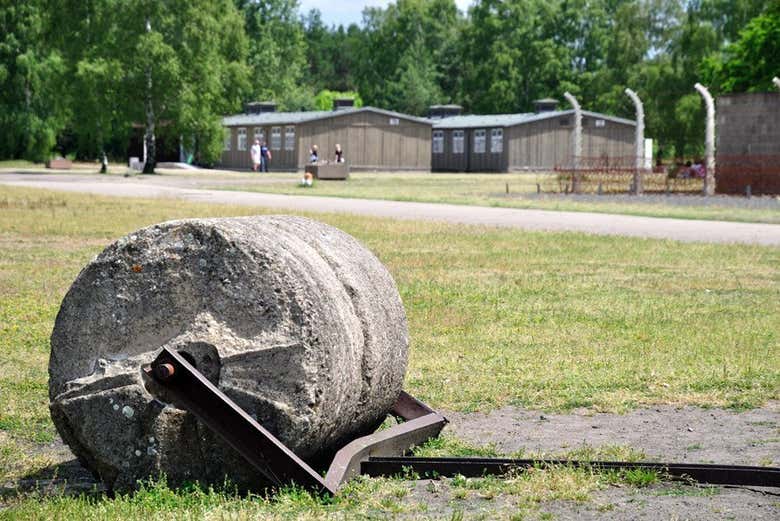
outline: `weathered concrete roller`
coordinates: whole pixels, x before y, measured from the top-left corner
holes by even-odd
[[[151,395],[155,383],[142,374],[141,366],[151,362],[164,345],[185,353],[211,381],[306,461],[327,457],[347,441],[376,429],[400,393],[407,363],[408,333],[404,310],[395,283],[381,262],[354,238],[328,225],[300,217],[272,216],[171,221],[139,230],[113,243],[84,268],[63,300],[51,339],[50,380],[51,414],[58,431],[81,461],[112,489],[132,489],[138,479],[164,474],[172,484],[195,480],[205,483],[222,483],[226,475],[239,485],[256,486],[256,475],[243,460],[190,414]]]

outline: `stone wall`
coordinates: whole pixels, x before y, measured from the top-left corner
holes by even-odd
[[[743,93],[722,96],[717,99],[717,192],[722,193],[746,193],[748,185],[752,194],[780,194],[780,93]]]

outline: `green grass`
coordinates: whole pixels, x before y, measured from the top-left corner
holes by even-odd
[[[565,233],[538,233],[337,215],[315,216],[358,237],[387,265],[396,280],[408,314],[412,342],[406,389],[434,407],[459,411],[486,410],[511,405],[558,411],[584,406],[596,411],[621,411],[647,405],[664,403],[743,408],[757,406],[780,395],[780,249],[754,246],[692,244]],[[56,436],[48,414],[47,380],[48,340],[61,299],[81,268],[106,245],[124,234],[148,224],[183,217],[257,214],[252,208],[191,204],[173,200],[131,200],[0,187],[0,481],[15,478],[46,464],[27,450]],[[324,517],[333,512],[352,512],[347,503],[329,504],[285,494],[270,502],[208,493],[173,492],[158,486],[140,495],[108,501],[61,497],[46,501],[20,498],[8,515],[29,518],[106,518],[192,515],[196,517]],[[358,516],[418,508],[417,503],[384,491],[412,485],[391,481],[361,483],[352,496]],[[518,485],[513,494],[526,498],[573,497],[582,487],[582,477],[563,474],[542,474],[538,485]],[[468,448],[445,440],[425,450],[442,452],[495,451],[492,447]],[[466,487],[466,499],[477,494]],[[158,495],[171,503],[157,504]],[[637,483],[651,478],[636,475]]]
[[[0,168],[43,168],[46,166],[42,163],[34,163],[30,161],[24,160],[2,160],[0,163]]]
[[[276,176],[260,184],[242,184],[220,185],[215,181],[214,188],[229,190],[241,190],[283,194],[394,200],[517,208],[624,214],[657,217],[775,223],[780,223],[780,204],[775,208],[735,208],[730,206],[714,204],[710,206],[675,206],[661,203],[619,202],[606,196],[599,202],[587,202],[558,197],[548,199],[536,197],[537,182],[543,187],[557,185],[554,174],[452,174],[406,173],[388,174],[354,173],[347,182],[325,181],[315,181],[314,187],[302,188],[298,186],[299,176]]]

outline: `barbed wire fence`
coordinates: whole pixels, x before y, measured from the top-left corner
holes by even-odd
[[[636,193],[636,177],[638,173],[642,184],[642,191],[646,193],[662,193],[703,194],[706,169],[705,165],[677,163],[656,166],[652,168],[637,168],[637,158],[633,156],[611,157],[603,156],[601,157],[580,157],[577,162],[572,161],[568,166],[555,166],[555,176],[545,181],[541,187],[543,192],[554,193],[627,194]],[[577,168],[570,165],[577,164]]]

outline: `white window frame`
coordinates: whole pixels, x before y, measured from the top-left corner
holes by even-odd
[[[432,147],[432,154],[443,154],[444,150],[444,130],[433,130]]]
[[[227,128],[225,133],[224,146],[224,151],[228,152],[232,150],[232,130],[231,128]]]
[[[452,135],[452,150],[453,154],[463,154],[465,149],[465,134],[464,130],[453,130]]]
[[[255,127],[253,133],[254,131],[254,139],[259,141],[261,145],[263,144],[265,140],[265,136],[264,129],[263,127]]]
[[[281,127],[271,127],[271,150],[280,150],[282,145]]]
[[[604,128],[606,125],[606,121],[603,119],[596,119],[595,122],[595,127],[598,128]]]
[[[295,126],[286,126],[285,130],[284,149],[290,151],[295,149]]]
[[[486,151],[486,129],[475,129],[473,132],[474,138],[473,153],[478,154],[484,154]]]
[[[247,151],[247,143],[246,128],[238,128],[237,134],[237,150],[242,151]]]
[[[490,147],[491,153],[503,153],[503,128],[492,128],[491,131],[491,145]]]

